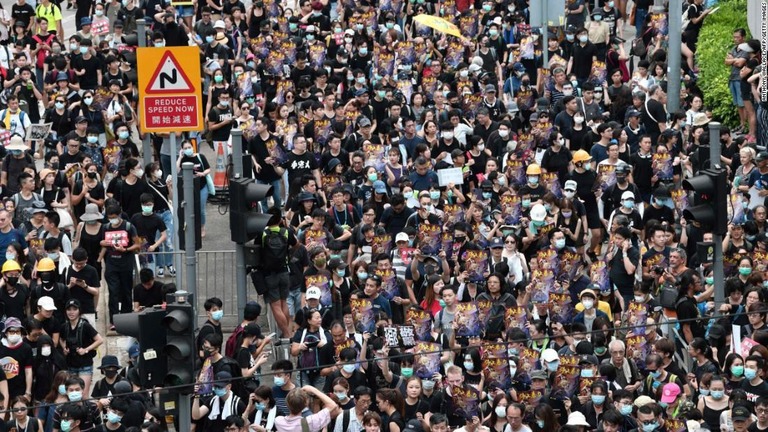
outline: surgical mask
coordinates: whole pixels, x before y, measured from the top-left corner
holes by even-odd
[[[216,321],[220,321],[223,317],[224,313],[223,310],[219,310],[211,313],[211,318]]]
[[[739,274],[745,276],[749,276],[752,272],[752,268],[746,267],[739,267]]]
[[[60,384],[57,390],[58,390],[58,393],[63,396],[64,395],[66,395],[66,387],[64,384]]]
[[[654,422],[650,424],[643,424],[642,427],[643,432],[650,432],[654,431],[657,427],[657,423],[655,422]]]
[[[360,48],[359,51],[360,56],[366,56],[368,53],[368,49],[366,48]]]
[[[94,144],[98,142],[98,136],[88,136],[87,138],[87,142],[91,144]]]
[[[307,34],[306,37],[307,40],[310,41],[316,40],[315,39],[315,35],[313,34]]]
[[[615,6],[615,2],[614,1],[610,1],[609,3],[608,1],[608,5],[611,9],[612,8]]]
[[[214,387],[213,390],[214,394],[219,397],[222,397],[226,395],[227,393],[227,392],[226,388],[216,387]]]
[[[162,178],[163,172],[162,170],[157,170],[154,175],[159,179]]]
[[[140,169],[136,169],[134,174],[135,174],[136,177],[142,177],[144,174],[144,170],[139,168]]]
[[[424,390],[431,391],[433,388],[434,390],[435,382],[431,380],[426,380],[422,381],[422,386]]]
[[[573,90],[570,89],[566,90],[564,88],[563,93],[564,96],[569,96],[573,95]]]
[[[603,404],[605,402],[606,396],[604,395],[591,395],[591,399],[593,403],[593,404],[598,405],[598,406]]]
[[[86,54],[90,48],[82,46],[79,48],[80,53],[82,54]]]
[[[632,414],[633,406],[630,404],[621,405],[620,412],[623,416],[628,416]]]
[[[711,393],[712,398],[716,400],[719,400],[723,398],[725,393],[724,391],[716,391],[712,390]]]
[[[574,40],[574,35],[570,34],[566,34],[566,40],[570,42],[573,42]]]
[[[440,197],[440,192],[438,191],[430,191],[430,198],[433,200],[438,200]]]
[[[358,83],[364,84],[366,81],[365,77],[361,76],[362,77],[358,77],[357,80]]]
[[[445,308],[446,306],[446,304],[444,300],[443,299],[439,299],[438,303],[441,308]]]
[[[755,378],[757,375],[757,370],[755,369],[751,369],[745,368],[744,371],[744,376],[747,380],[751,380]]]
[[[594,21],[598,22],[602,21],[602,15],[594,15],[593,18]]]
[[[413,368],[411,367],[402,367],[401,370],[401,376],[403,376],[405,378],[410,378],[413,374]]]
[[[357,272],[358,279],[361,281],[365,281],[368,277],[368,273],[366,272],[359,272],[358,274]]]
[[[731,374],[735,377],[739,377],[743,375],[745,370],[744,366],[742,365],[736,365],[738,366],[733,366],[730,368]]]
[[[386,95],[386,91],[382,90],[378,91],[377,90],[377,95],[381,98],[383,99]]]
[[[559,366],[559,361],[555,361],[553,362],[547,362],[546,366],[548,370],[548,371],[553,372],[557,370]]]
[[[555,240],[555,248],[559,250],[564,248],[566,244],[566,240],[564,239],[559,239]]]
[[[57,252],[47,253],[47,257],[54,261],[55,261],[59,259],[59,253]]]
[[[584,170],[588,171],[591,170],[591,163],[588,162],[583,165]]]
[[[15,260],[17,256],[16,255],[15,253],[11,252],[6,252],[5,257],[6,257],[6,261],[13,260]]]
[[[465,370],[468,371],[473,371],[474,369],[474,363],[470,361],[465,361],[464,364]]]
[[[708,389],[699,389],[699,393],[703,396],[707,396],[710,395],[710,390]]]
[[[255,406],[258,411],[263,411],[266,409],[266,405],[263,403],[260,402],[255,404],[257,405]],[[275,378],[275,382],[277,381]]]
[[[468,70],[461,70],[459,74],[461,78],[467,78],[469,74]]]
[[[355,364],[346,364],[342,366],[342,367],[345,372],[350,373],[354,372],[355,368],[356,368]]]
[[[661,377],[662,372],[661,370],[658,370],[654,371],[650,371],[649,374],[653,379],[657,379]]]
[[[71,43],[73,44],[70,44],[70,50],[74,52],[75,51],[79,50],[79,45],[75,43]]]
[[[497,406],[494,410],[498,418],[505,418],[506,414],[506,407],[502,406]]]
[[[392,22],[387,22],[385,25],[387,29],[393,29],[394,27],[394,23]]]
[[[95,10],[95,15],[100,17],[103,16],[104,13],[103,10]]]
[[[374,173],[370,174],[368,176],[369,181],[374,182],[377,180],[378,180],[378,174]]]
[[[413,192],[412,191],[402,192],[404,198],[407,199],[411,198],[413,196]]]
[[[82,400],[82,392],[80,391],[74,391],[72,392],[68,392],[67,395],[70,402],[78,402],[78,401]]]
[[[484,151],[485,147],[485,145],[483,144],[479,144],[477,147],[478,151]]]
[[[62,432],[69,432],[72,428],[72,420],[62,420],[60,423],[60,428]]]
[[[193,156],[193,149],[189,148],[184,150],[183,152],[185,156],[189,157]]]
[[[539,177],[537,176],[531,176],[529,177],[528,178],[528,182],[533,185],[534,185],[538,184],[539,180]]]
[[[498,30],[494,29],[490,29],[489,31],[489,35],[493,37],[493,36],[497,36],[498,34]]]
[[[562,211],[561,213],[564,218],[570,218],[572,215],[572,211]]]
[[[543,429],[545,425],[545,422],[542,420],[538,420],[538,419],[536,420],[537,426],[541,429]]]
[[[583,300],[582,303],[585,309],[592,309],[594,306],[594,301],[590,299],[591,300]]]
[[[634,301],[638,303],[641,303],[645,301],[645,297],[644,296],[640,296],[636,295],[634,297]]]
[[[491,198],[492,197],[492,193],[490,192],[482,192],[482,195],[483,199],[487,200]]]
[[[347,398],[347,394],[344,392],[335,392],[336,397],[341,401],[346,400]]]
[[[83,99],[83,102],[88,106],[90,106],[92,104],[93,100],[93,98],[91,97],[87,97]]]
[[[342,278],[344,277],[346,273],[344,269],[341,269],[336,271],[337,275]]]
[[[130,135],[128,131],[122,131],[118,132],[118,138],[121,139],[127,139],[129,136]]]
[[[154,43],[154,47],[165,47],[165,42],[163,41],[159,41]]]
[[[141,206],[142,210],[142,213],[146,215],[152,214],[153,212],[153,205],[143,205]]]
[[[521,205],[525,208],[527,208],[531,206],[531,202],[530,199],[524,199],[521,201]]]
[[[574,117],[574,122],[577,124],[582,124],[584,121],[584,117],[578,116],[576,117]]]
[[[628,209],[633,209],[635,204],[634,201],[629,200],[625,200],[623,203],[623,206]]]
[[[210,44],[211,43],[214,41],[214,37],[212,36],[206,36],[205,41]]]
[[[588,36],[582,35],[583,36],[579,36],[579,41],[582,43],[586,43],[588,40]]]
[[[443,138],[447,140],[452,140],[454,137],[454,133],[452,132],[443,132],[442,135]]]
[[[65,104],[60,102],[55,102],[55,108],[59,110],[61,110],[65,108]]]
[[[491,11],[492,7],[491,5],[486,4],[482,6],[483,10],[487,12]]]
[[[714,282],[714,278],[712,277],[706,277],[705,280],[705,284],[709,285],[713,285]]]
[[[43,357],[48,357],[51,355],[52,351],[52,347],[48,345],[42,347],[41,348],[40,352]]]
[[[9,335],[5,337],[10,345],[15,345],[21,342],[22,336],[18,334],[13,334],[15,335]]]
[[[590,378],[594,377],[594,371],[590,368],[585,368],[580,371],[580,376],[586,378]]]
[[[274,377],[273,381],[276,387],[281,387],[285,385],[285,379],[282,377]]]
[[[223,107],[228,107],[229,105],[229,101],[227,100],[222,100],[218,103]]]
[[[115,424],[119,423],[121,421],[122,417],[118,415],[111,411],[107,413],[107,418],[108,422]]]
[[[507,138],[509,134],[509,130],[505,129],[499,129],[498,132],[500,137],[503,138]]]

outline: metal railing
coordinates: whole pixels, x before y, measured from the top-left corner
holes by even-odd
[[[238,312],[246,302],[237,298],[235,256],[235,250],[226,250],[224,251],[196,251],[197,261],[196,269],[197,275],[197,312],[199,317],[205,317],[205,310],[203,306],[206,299],[214,296],[220,298],[224,304],[225,325],[238,325]],[[180,277],[181,285],[177,289],[184,289],[186,278],[184,251],[179,252],[173,252],[175,263],[179,257],[182,266],[176,266],[176,272]],[[168,283],[175,282],[175,278],[171,277],[166,270],[164,278],[156,278],[159,282]],[[136,268],[141,268],[139,262],[144,260],[150,254],[146,253],[137,254]],[[258,296],[254,290],[248,289],[248,300],[257,300]],[[139,274],[138,269],[134,274],[135,283],[139,284]]]

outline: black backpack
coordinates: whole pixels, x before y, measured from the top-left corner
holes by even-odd
[[[226,367],[232,376],[231,384],[233,393],[242,399],[248,397],[248,393],[245,387],[241,368],[237,361],[227,356],[223,356],[220,361],[223,367]]]
[[[288,229],[281,227],[277,232],[270,228],[266,229],[262,237],[261,267],[264,270],[272,271],[286,268],[287,263],[288,251]]]
[[[676,309],[679,304],[686,300],[686,296],[678,299],[679,291],[676,286],[671,284],[666,283],[661,286],[659,293],[659,303],[663,308],[670,309]]]

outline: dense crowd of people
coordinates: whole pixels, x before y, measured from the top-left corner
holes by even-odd
[[[768,377],[766,185],[768,181],[768,101],[761,100],[761,44],[738,27],[723,61],[731,68],[727,80],[739,121],[710,139],[711,110],[703,104],[696,53],[701,29],[718,6],[698,0],[683,5],[681,93],[668,95],[668,13],[647,0],[567,0],[560,26],[537,27],[527,2],[516,0],[312,1],[237,0],[169,1],[18,0],[0,4],[0,120],[2,209],[0,213],[0,301],[3,305],[4,337],[0,346],[0,408],[5,409],[3,431],[166,431],[165,407],[141,386],[139,345],[130,346],[126,362],[109,355],[101,358],[102,378],[93,381],[94,357],[104,338],[95,328],[97,321],[160,304],[173,287],[159,280],[172,275],[172,163],[193,162],[196,177],[209,179],[215,169],[202,152],[202,144],[231,155],[231,130],[240,128],[253,179],[274,187],[260,208],[272,217],[258,242],[262,261],[250,276],[277,323],[272,335],[258,327],[259,303],[244,305],[244,320],[227,339],[221,325],[225,303],[215,296],[204,303],[207,320],[198,333],[199,373],[191,410],[195,431],[418,432],[679,431],[683,430],[760,431],[768,429]],[[199,46],[206,130],[182,136],[179,154],[172,154],[167,136],[151,135],[153,154],[140,156],[135,50],[144,36],[149,47]],[[715,303],[712,267],[695,245],[712,239],[711,228],[681,217],[692,200],[680,184],[709,165],[710,145],[721,145],[721,165],[729,172],[728,233],[723,240],[726,302]],[[200,181],[203,237],[207,198],[223,185]],[[98,318],[95,305],[106,290],[109,314]],[[76,32],[67,34],[62,16],[73,8]],[[680,112],[666,112],[667,98],[680,99]],[[278,355],[280,339],[289,339],[288,358]],[[142,268],[134,287],[134,260],[138,254]],[[136,34],[144,18],[147,34]]]

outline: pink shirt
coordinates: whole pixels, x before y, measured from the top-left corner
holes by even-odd
[[[300,415],[290,415],[288,416],[280,416],[275,419],[275,427],[278,432],[302,432],[301,420],[302,416]],[[320,411],[307,417],[306,418],[309,428],[309,432],[318,432],[328,425],[330,422],[330,412],[326,407]]]

